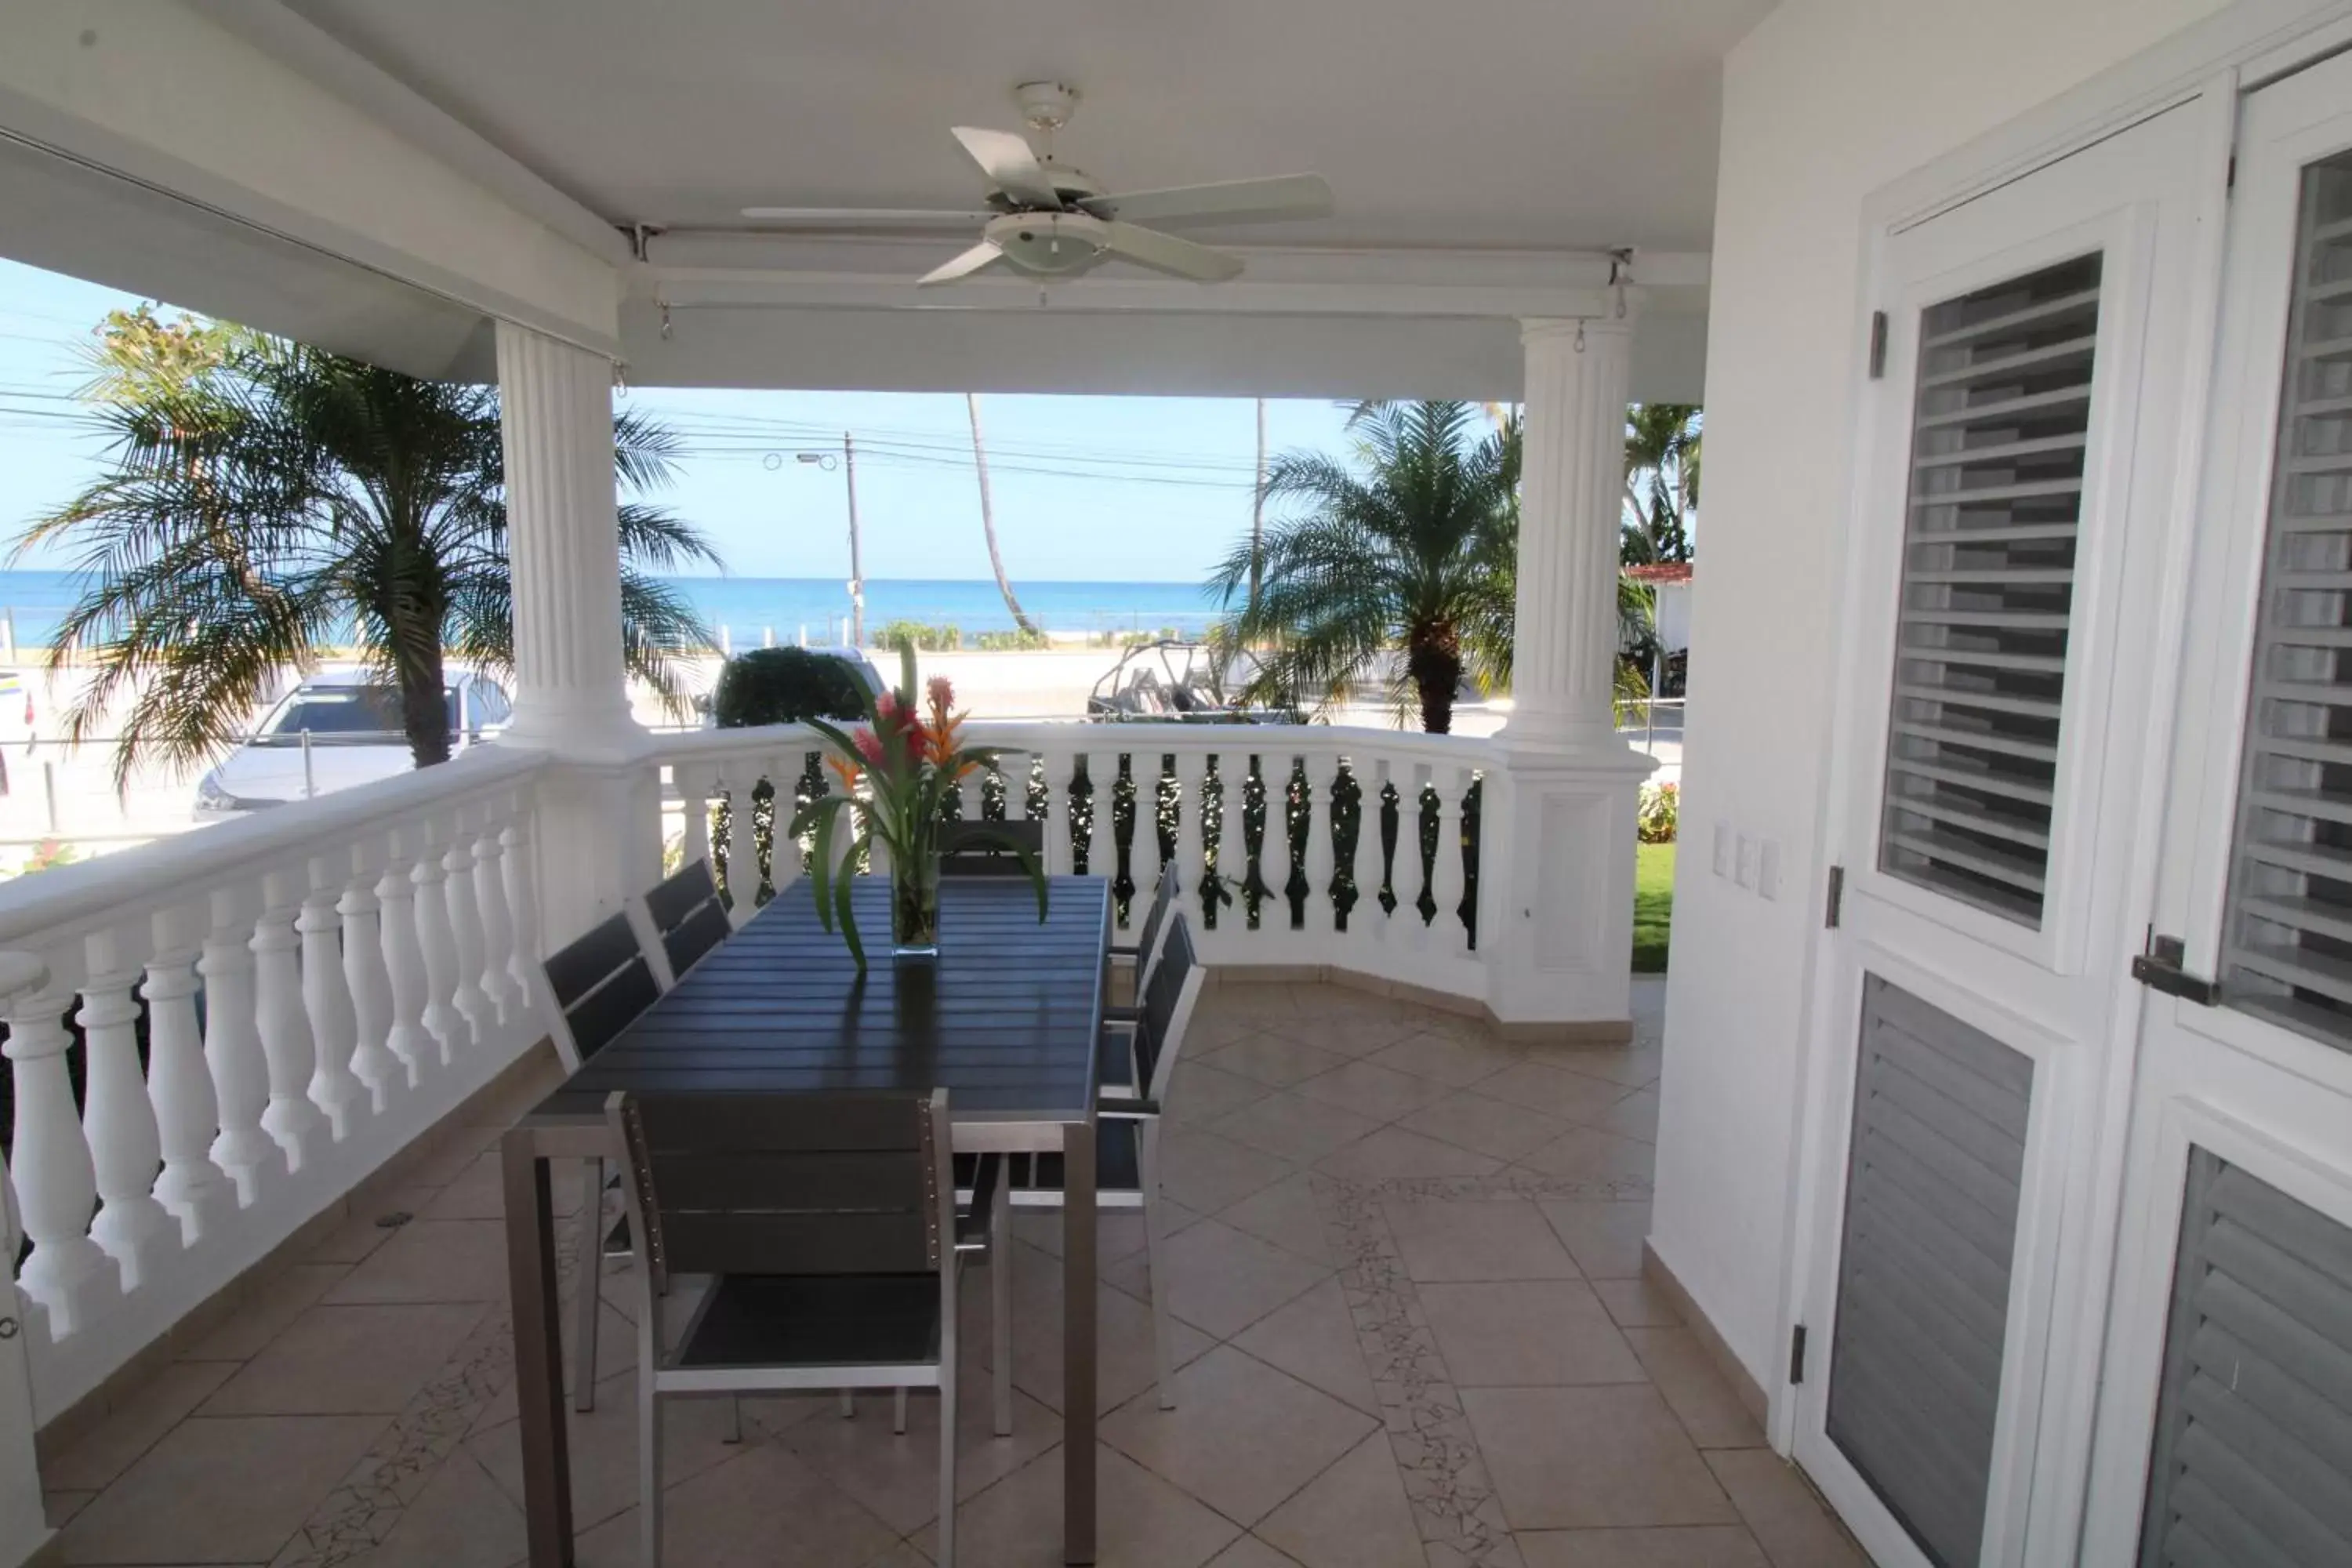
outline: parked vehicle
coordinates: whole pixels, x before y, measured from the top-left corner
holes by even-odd
[[[1098,681],[1087,701],[1087,717],[1093,722],[1298,723],[1304,721],[1297,705],[1246,704],[1240,696],[1258,670],[1255,658],[1245,651],[1225,654],[1205,642],[1163,639],[1130,647],[1116,666]]]
[[[220,820],[399,774],[415,765],[400,721],[398,693],[373,672],[355,668],[324,671],[304,679],[277,703],[249,738],[199,781],[193,815],[200,822]],[[511,701],[498,682],[476,673],[457,673],[445,689],[454,755],[497,734],[511,716]]]

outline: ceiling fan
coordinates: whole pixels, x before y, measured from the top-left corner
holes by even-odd
[[[1324,217],[1332,211],[1332,191],[1321,175],[1307,174],[1222,182],[1119,194],[1108,193],[1083,171],[1052,157],[1050,138],[1067,121],[1078,100],[1076,89],[1057,82],[1032,81],[1016,87],[1013,97],[1028,127],[1046,138],[1044,157],[1018,132],[954,126],[952,133],[990,182],[984,207],[964,210],[751,206],[741,209],[748,220],[802,227],[859,229],[982,226],[979,242],[918,279],[924,286],[951,283],[1000,266],[1043,279],[1076,275],[1108,258],[1124,259],[1180,278],[1204,282],[1226,281],[1244,270],[1240,257],[1160,231],[1169,226]]]

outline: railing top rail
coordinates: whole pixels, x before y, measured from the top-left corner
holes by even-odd
[[[512,786],[547,765],[545,753],[491,746],[473,750],[446,763],[260,812],[247,820],[223,823],[0,885],[0,944],[52,947],[61,939],[103,926],[131,905],[150,911],[191,902],[235,874],[279,868],[307,853],[347,844],[373,829],[390,826],[440,804],[467,801]]]
[[[1490,739],[1339,725],[1226,725],[1169,723],[1094,723],[1079,721],[998,720],[971,721],[963,733],[975,743],[1026,752],[1058,750],[1096,752],[1202,752],[1282,753],[1321,755],[1359,752],[1480,765],[1494,760],[1496,749]],[[748,758],[802,744],[821,745],[816,732],[800,725],[775,725],[667,733],[654,736],[646,752],[651,761],[670,763]]]

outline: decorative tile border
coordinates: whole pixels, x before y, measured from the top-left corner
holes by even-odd
[[[1358,1183],[1318,1173],[1310,1179],[1339,1268],[1339,1279],[1430,1568],[1524,1568],[1523,1557],[1505,1519],[1473,1430],[1428,1324],[1382,1207],[1391,1199],[1424,1202],[1528,1201],[1543,1197],[1628,1201],[1649,1197],[1653,1186],[1647,1179],[1580,1180],[1508,1170],[1490,1176],[1408,1178]]]

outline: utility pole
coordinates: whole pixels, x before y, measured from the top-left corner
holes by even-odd
[[[1255,615],[1262,584],[1263,527],[1262,521],[1264,492],[1267,473],[1267,452],[1265,400],[1260,397],[1255,400],[1256,436],[1257,445],[1256,486],[1254,490],[1252,514],[1252,551],[1248,607]]]
[[[845,470],[847,488],[850,563],[849,592],[852,605],[852,625],[851,646],[864,647],[863,610],[864,599],[859,527],[855,476],[854,437],[845,430],[843,439]]]

